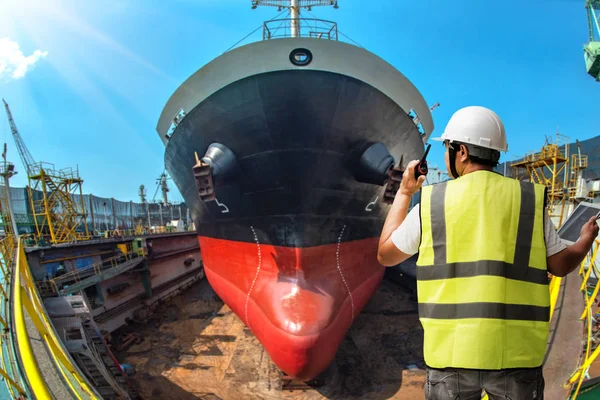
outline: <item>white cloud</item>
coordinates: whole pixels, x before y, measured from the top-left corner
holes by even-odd
[[[19,44],[7,38],[0,38],[0,79],[7,77],[15,79],[23,78],[30,69],[41,59],[47,56],[48,52],[37,49],[30,56],[25,56],[21,50]]]

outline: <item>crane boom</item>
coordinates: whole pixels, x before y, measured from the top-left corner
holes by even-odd
[[[2,98],[6,111],[8,118],[9,123],[19,154],[23,164],[26,169],[28,176],[32,175],[33,171],[33,166],[35,163],[34,159],[25,144],[19,133],[15,123],[12,116],[8,103]]]
[[[584,48],[584,56],[588,73],[598,81],[600,81],[600,25],[599,21],[600,7],[600,0],[586,0],[585,7],[586,5],[588,19],[589,41]]]
[[[589,32],[589,41],[592,42],[597,41],[598,38],[600,38],[600,25],[598,21],[598,12],[600,12],[600,0],[586,0],[586,7],[588,16]]]

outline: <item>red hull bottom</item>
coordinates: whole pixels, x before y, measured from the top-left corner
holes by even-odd
[[[282,247],[257,243],[236,242],[199,236],[199,240],[206,274],[210,284],[219,296],[251,330],[262,344],[275,364],[288,375],[301,380],[309,380],[320,374],[331,363],[344,336],[354,320],[379,285],[385,268],[378,264],[376,256],[378,238],[373,238],[314,247],[302,248]]]

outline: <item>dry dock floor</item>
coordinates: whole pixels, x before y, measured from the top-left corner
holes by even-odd
[[[424,363],[422,357],[422,329],[418,319],[416,301],[407,290],[386,279],[353,324],[339,348],[334,362],[319,379],[323,383],[304,389],[290,390],[282,388],[284,382],[281,374],[250,330],[241,321],[214,293],[206,280],[202,280],[183,293],[159,307],[146,323],[134,323],[113,334],[116,343],[119,336],[133,331],[144,336],[144,341],[115,354],[120,362],[130,364],[137,372],[132,378],[144,399],[371,399],[424,399],[423,388],[425,377]]]

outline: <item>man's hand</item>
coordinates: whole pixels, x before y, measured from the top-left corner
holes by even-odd
[[[406,169],[403,174],[401,184],[397,194],[405,195],[411,197],[417,192],[419,191],[424,182],[426,178],[425,175],[419,176],[418,180],[415,179],[415,169],[420,160],[413,160],[408,164]]]
[[[596,222],[596,217],[591,217],[582,227],[579,239],[572,245],[556,254],[547,258],[547,267],[549,272],[558,277],[564,277],[579,267],[579,266],[590,250],[593,245],[594,241],[598,235],[599,228]]]
[[[589,243],[593,243],[598,235],[600,229],[596,221],[598,217],[594,216],[587,221],[582,227],[580,233],[580,238],[589,242]]]
[[[409,163],[402,176],[401,185],[397,192],[391,209],[386,219],[379,242],[378,253],[378,261],[381,265],[388,266],[393,266],[398,264],[409,258],[412,255],[404,253],[398,249],[391,239],[392,233],[405,221],[412,196],[420,189],[425,179],[425,176],[419,176],[419,179],[415,179],[415,168],[420,160],[414,160]]]

